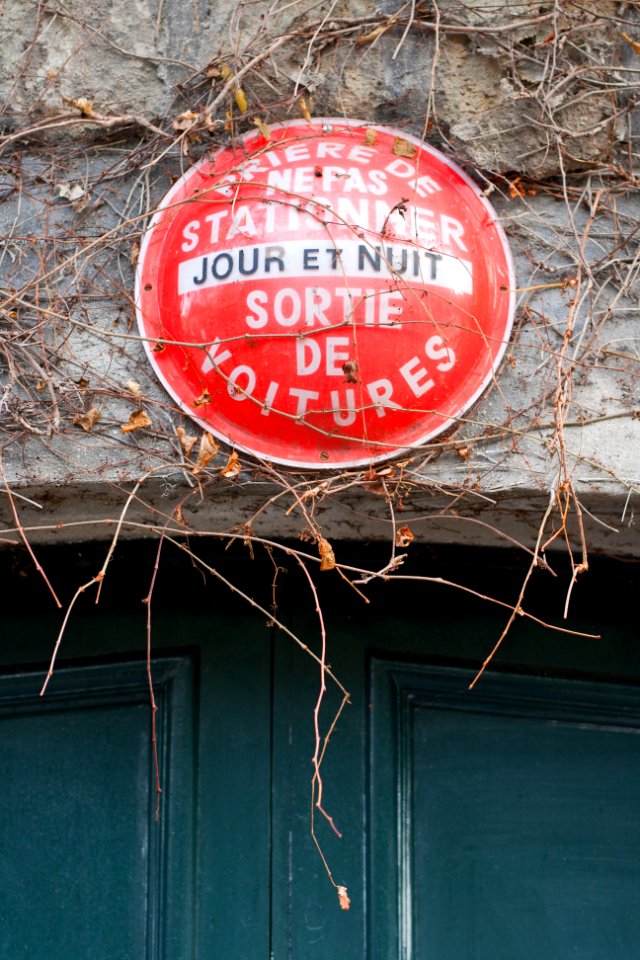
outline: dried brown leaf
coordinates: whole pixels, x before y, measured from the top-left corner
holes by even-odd
[[[255,558],[252,540],[252,524],[249,522],[243,526],[243,530],[244,534],[243,541],[244,546],[248,549],[252,561]]]
[[[148,415],[144,409],[138,409],[131,414],[128,423],[121,425],[121,431],[124,433],[132,432],[151,426],[152,422]]]
[[[210,433],[204,432],[201,437],[199,450],[195,467],[193,472],[195,473],[205,468],[208,464],[219,451],[219,446]]]
[[[632,48],[636,53],[640,53],[640,43],[634,40],[626,33],[622,31],[622,36]]]
[[[400,137],[396,137],[393,144],[392,151],[395,156],[411,158],[415,156],[417,152],[416,146]]]
[[[537,189],[528,185],[522,185],[522,177],[517,177],[511,182],[509,182],[509,195],[512,199],[527,196],[537,196]]]
[[[221,476],[228,479],[234,478],[240,473],[242,468],[239,459],[238,455],[234,450],[230,455],[226,465],[219,471]]]
[[[257,127],[261,134],[265,139],[270,140],[271,136],[271,130],[268,124],[266,124],[260,117],[255,117],[253,120],[254,125]]]
[[[391,22],[386,24],[380,24],[367,34],[357,37],[356,42],[358,44],[365,44],[373,41],[386,32],[392,25]]]
[[[238,108],[243,114],[247,112],[248,106],[246,96],[242,88],[238,87],[234,93],[234,97],[236,104]]]
[[[178,427],[176,431],[180,444],[185,454],[185,457],[188,458],[197,442],[197,436],[187,434],[183,427]]]
[[[93,103],[89,99],[84,97],[77,98],[76,104],[77,108],[85,115],[90,116],[94,114]]]
[[[376,130],[372,128],[368,128],[365,133],[364,140],[363,142],[365,146],[373,146],[377,139],[378,135]]]
[[[320,538],[318,541],[318,549],[321,560],[320,565],[320,571],[326,571],[334,569],[336,565],[335,555],[331,545],[325,538]]]
[[[352,360],[347,360],[342,365],[342,370],[345,376],[345,382],[354,384],[358,382],[356,375],[358,368],[357,362]]]
[[[383,496],[387,496],[387,489],[385,484],[385,480],[393,478],[395,471],[393,467],[377,470],[370,468],[364,475],[364,480],[367,490],[378,495]]]
[[[73,203],[77,202],[84,195],[85,191],[81,185],[76,183],[72,185],[65,181],[62,181],[54,186],[57,193],[58,197],[66,199]]]
[[[182,507],[179,503],[173,513],[173,515],[179,524],[186,526],[190,526],[187,522],[184,517]]]
[[[339,902],[340,908],[343,910],[350,910],[350,899],[348,895],[347,888],[344,886],[338,886],[337,891]]]
[[[76,415],[73,419],[74,424],[79,426],[86,431],[89,432],[93,427],[101,418],[100,411],[93,407],[92,407],[85,413]]]
[[[190,129],[200,117],[200,113],[189,110],[178,115],[172,122],[172,126],[175,131],[184,131]]]
[[[206,388],[202,394],[198,397],[194,399],[193,404],[196,408],[207,404],[211,402],[211,397],[209,392]]]
[[[304,118],[307,122],[311,122],[312,118],[305,97],[300,97],[299,104],[301,112]]]
[[[396,532],[395,543],[397,547],[405,548],[411,545],[414,539],[414,535],[408,526],[399,527]]]
[[[74,98],[66,97],[62,97],[63,101],[81,112],[85,116],[92,116],[94,112],[92,101],[85,97]]]

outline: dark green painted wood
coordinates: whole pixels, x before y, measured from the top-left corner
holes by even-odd
[[[191,711],[191,670],[189,660],[166,659],[157,665],[155,681],[160,754],[167,797],[159,824],[153,821],[150,792],[150,740],[146,677],[139,665],[107,665],[61,671],[53,693],[45,699],[36,695],[41,676],[4,677],[0,682],[0,755],[2,814],[0,821],[0,954],[6,960],[25,958],[91,957],[100,960],[191,956],[193,899],[192,824],[189,791],[184,788],[193,778]]]
[[[156,553],[132,547],[135,562],[121,581],[108,578],[99,610],[82,597],[65,638],[58,669],[44,702],[35,697],[60,620],[37,615],[32,605],[11,596],[0,642],[0,687],[8,691],[6,720],[0,714],[0,745],[14,769],[12,800],[0,789],[9,854],[0,864],[23,866],[22,906],[11,901],[12,914],[36,910],[30,952],[11,954],[15,941],[7,940],[1,957],[42,957],[33,941],[48,943],[46,957],[124,959],[134,939],[136,960],[343,960],[455,960],[459,957],[530,959],[506,932],[496,946],[472,919],[490,915],[493,933],[505,918],[490,912],[526,878],[520,853],[470,845],[480,831],[496,838],[493,797],[488,793],[479,811],[467,805],[490,785],[510,770],[496,824],[509,824],[511,841],[522,824],[528,862],[551,878],[559,894],[535,900],[521,927],[538,926],[544,911],[569,933],[583,916],[556,877],[566,861],[540,854],[550,832],[589,850],[572,858],[572,883],[586,904],[603,899],[585,921],[599,952],[579,954],[610,958],[605,914],[615,886],[621,936],[636,936],[630,897],[640,858],[608,857],[583,840],[588,821],[565,813],[584,796],[599,809],[601,831],[622,823],[638,778],[634,748],[612,749],[610,742],[636,743],[635,735],[617,729],[636,720],[631,683],[640,681],[640,644],[623,611],[630,608],[616,574],[600,582],[608,603],[603,617],[594,590],[574,626],[599,630],[611,619],[604,641],[556,635],[520,619],[496,661],[498,678],[487,675],[472,698],[462,681],[451,691],[443,665],[471,668],[481,662],[505,623],[504,612],[437,587],[377,584],[368,608],[329,573],[317,578],[328,631],[328,660],[353,696],[329,746],[323,770],[326,806],[345,836],[339,840],[320,819],[317,832],[337,882],[348,885],[353,909],[343,914],[308,832],[314,707],[319,686],[319,669],[282,634],[272,639],[266,616],[249,616],[221,590],[202,583],[197,574],[162,564],[154,602],[153,648],[160,702],[164,794],[160,827],[152,822],[147,693],[145,687],[146,612],[142,604]],[[314,650],[320,646],[311,592],[291,574],[290,592],[280,595],[280,614]],[[259,570],[243,553],[229,575],[269,607],[272,570]],[[112,897],[120,930],[112,931],[103,915],[95,949],[88,944],[87,915]],[[88,806],[71,831],[74,870],[71,878],[60,823],[84,796]],[[578,699],[548,698],[546,674],[573,678]],[[67,898],[82,921],[52,932],[47,921]],[[45,770],[63,769],[66,794],[49,809]],[[573,941],[551,947],[538,936],[536,956],[577,957]],[[170,677],[173,664],[188,664],[189,682],[176,699]],[[457,842],[431,828],[447,819],[456,835],[466,830],[464,857],[455,853]],[[504,561],[492,573],[506,599],[517,596]],[[2,735],[23,722],[36,782],[15,737]],[[490,574],[488,560],[463,553],[454,560]],[[456,915],[448,924],[424,920],[442,910],[438,895]],[[587,740],[602,771],[593,784],[585,756]],[[325,731],[338,701],[331,689],[321,716]],[[539,731],[525,750],[518,747],[521,725]],[[457,776],[475,784],[451,798],[448,785]],[[618,777],[620,787],[614,798],[592,792]],[[530,887],[523,886],[514,906],[529,907]],[[85,888],[103,892],[100,904],[88,901]],[[51,879],[39,908],[42,875]],[[549,617],[563,607],[548,596]],[[544,788],[535,802],[527,799],[538,783]],[[100,806],[109,785],[117,796]],[[477,709],[483,698],[495,701],[489,710]],[[433,859],[442,873],[434,888]],[[435,557],[433,574],[447,575]],[[495,742],[504,743],[502,768]],[[2,890],[16,880],[7,872]],[[531,831],[532,806],[539,821]],[[472,736],[463,725],[474,719]]]
[[[320,670],[284,638],[276,640],[274,735],[273,903],[273,957],[277,960],[333,960],[337,957],[363,956],[365,927],[365,854],[364,758],[358,734],[361,704],[347,707],[347,716],[336,732],[322,768],[325,785],[324,804],[343,836],[338,839],[321,815],[316,815],[317,835],[338,884],[348,884],[353,909],[346,913],[339,909],[336,891],[330,882],[310,835],[310,806],[314,733],[313,712],[317,700]],[[340,702],[334,691],[329,689],[321,715],[322,729],[326,731]],[[317,636],[308,635],[308,639],[317,646]]]
[[[11,921],[0,932],[1,960],[129,960],[209,960],[229,956],[242,960],[269,960],[270,898],[271,644],[264,621],[235,610],[185,613],[181,606],[156,614],[153,633],[154,673],[162,751],[161,824],[153,822],[154,797],[149,736],[150,711],[144,657],[146,631],[144,607],[135,615],[116,609],[80,611],[70,625],[56,671],[44,699],[37,696],[58,623],[25,611],[6,621],[0,644],[5,671],[0,677],[0,810],[7,854],[0,857],[0,914]],[[177,687],[172,664],[188,664],[189,688]],[[22,880],[3,911],[4,892],[18,873]],[[13,770],[10,793],[3,783],[10,766]],[[30,730],[15,737],[23,719]]]
[[[372,818],[375,823],[395,806],[395,828],[387,833],[378,828],[373,854],[372,915],[377,915],[376,875],[388,878],[390,861],[398,862],[397,883],[384,891],[385,900],[398,905],[385,930],[377,927],[375,957],[441,958],[536,958],[541,956],[620,959],[633,955],[640,931],[640,889],[638,885],[640,780],[640,691],[589,683],[490,675],[480,690],[468,693],[469,673],[373,661],[374,723]],[[395,753],[395,771],[388,762],[390,749]]]
[[[424,588],[397,596],[390,584],[388,602],[347,617],[328,591],[324,605],[328,635],[328,660],[353,697],[333,737],[324,770],[327,806],[345,834],[340,841],[321,825],[323,847],[337,881],[349,885],[353,909],[346,915],[336,909],[335,895],[309,839],[309,785],[313,747],[312,712],[318,687],[318,668],[282,640],[289,653],[276,657],[275,717],[280,726],[274,741],[275,782],[288,785],[289,794],[280,793],[283,815],[274,819],[274,938],[276,960],[316,960],[355,956],[378,960],[457,960],[458,956],[478,959],[580,956],[586,940],[575,937],[580,907],[565,928],[566,939],[552,951],[541,948],[550,932],[531,939],[531,952],[501,936],[494,917],[491,943],[477,936],[475,944],[438,943],[422,909],[431,869],[422,856],[426,844],[421,804],[413,799],[430,788],[424,729],[419,723],[412,736],[399,737],[404,702],[390,682],[384,694],[372,681],[372,664],[391,661],[406,672],[408,690],[424,683],[424,672],[442,664],[479,665],[505,623],[500,611],[461,599],[449,607],[436,600],[437,593]],[[625,624],[616,605],[617,622],[606,625],[606,640],[561,636],[520,621],[496,662],[497,671],[487,674],[473,695],[466,690],[473,671],[454,672],[456,697],[475,704],[497,683],[504,695],[533,712],[526,722],[544,727],[552,739],[530,755],[533,768],[548,767],[542,784],[557,777],[559,764],[552,765],[556,730],[567,730],[557,738],[558,752],[575,760],[557,786],[566,788],[556,802],[552,791],[534,836],[537,850],[556,835],[569,837],[568,794],[575,779],[574,804],[579,804],[593,764],[593,791],[588,801],[595,830],[608,795],[607,779],[627,785],[620,797],[627,823],[640,805],[636,733],[623,732],[620,742],[608,727],[637,723],[640,652],[635,627]],[[640,875],[637,831],[626,835],[633,853],[625,860],[620,835],[608,853],[614,863],[605,878],[602,866],[594,866],[593,887],[584,886],[583,901],[598,894],[605,898],[597,919],[606,916],[608,891],[618,891],[620,902],[584,957],[629,957],[628,939],[637,931],[640,901],[635,892]],[[591,875],[592,839],[585,824],[591,815],[585,812],[581,827],[583,853],[554,884],[578,883],[571,870]],[[585,711],[607,729],[605,736],[625,745],[614,751],[602,746],[599,734],[581,739]],[[526,856],[531,817],[539,800],[534,794],[528,807],[522,798],[518,812],[523,840],[522,856],[513,854],[515,864]],[[503,754],[502,773],[513,767],[523,780],[530,752],[528,747]],[[475,907],[465,903],[463,882],[446,923],[457,928]],[[499,756],[499,735],[476,745],[477,778],[488,764],[487,749]],[[549,681],[542,673],[567,677],[561,688],[578,690],[575,697],[549,699]],[[318,623],[300,616],[291,623],[317,651]],[[606,952],[622,915],[626,918],[616,953]],[[460,733],[451,749],[454,768],[458,751],[464,757],[467,734]],[[537,930],[541,906],[533,898],[527,920]],[[531,867],[544,872],[551,860],[548,848]],[[512,885],[507,862],[494,884]],[[622,823],[617,800],[603,817]],[[593,629],[592,621],[574,621],[575,628]],[[408,828],[417,821],[423,829],[416,837]],[[556,859],[554,868],[561,873],[566,861]],[[486,898],[488,888],[481,882],[477,888]],[[494,771],[495,788],[505,790]],[[440,797],[441,808],[447,809],[447,796]]]

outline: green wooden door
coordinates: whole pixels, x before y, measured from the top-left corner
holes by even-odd
[[[95,613],[87,603],[73,620],[46,696],[38,696],[57,626],[56,618],[37,615],[25,606],[4,621],[0,680],[0,956],[5,960],[187,960],[224,957],[268,958],[270,937],[271,725],[271,649],[263,624],[235,609],[213,615],[170,605],[157,618],[154,639],[153,675],[162,794],[157,819],[148,686],[144,649],[144,616],[117,608]]]
[[[14,614],[5,618],[0,673],[0,956],[5,960],[130,960],[332,960],[359,956],[371,960],[531,960],[546,957],[629,960],[640,935],[640,735],[640,667],[635,630],[622,616],[603,641],[564,637],[521,623],[490,674],[470,693],[467,684],[503,622],[496,611],[461,601],[448,608],[437,591],[386,588],[384,597],[359,611],[329,577],[318,581],[327,617],[331,666],[352,695],[323,762],[324,803],[343,835],[340,840],[319,817],[318,839],[337,883],[348,885],[352,910],[343,912],[309,833],[309,816],[318,668],[290,640],[238,605],[169,565],[154,614],[153,667],[162,793],[157,823],[145,653],[146,623],[134,566],[118,588],[129,600],[97,611],[88,602],[73,619],[47,696],[37,696],[58,620],[40,615],[16,593]],[[282,603],[289,625],[315,649],[319,630],[295,582]],[[340,699],[330,687],[320,718],[325,730]],[[593,597],[580,625],[591,628],[599,606]],[[237,563],[237,578],[256,573],[243,559]]]
[[[393,913],[388,908],[373,955],[464,960],[558,957],[619,960],[634,955],[640,932],[640,693],[588,682],[492,675],[470,696],[468,686],[472,673],[374,659],[371,666],[374,706],[371,805],[374,830],[373,889],[385,886],[391,863],[398,864]],[[387,829],[390,808],[395,807],[393,829]]]
[[[0,824],[0,957],[65,957],[128,958],[161,955],[185,956],[191,935],[193,854],[189,840],[193,831],[190,787],[194,780],[193,727],[191,716],[193,673],[189,657],[165,659],[157,669],[156,686],[161,724],[159,744],[167,796],[161,824],[155,824],[150,790],[148,696],[143,673],[134,663],[62,669],[50,696],[38,698],[41,674],[4,675],[0,681],[0,791],[3,813]],[[171,758],[180,757],[179,767]]]
[[[317,687],[317,670],[286,648],[276,660],[277,722],[282,724],[274,743],[276,764],[291,792],[278,798],[281,816],[275,824],[275,874],[292,876],[288,901],[276,901],[274,935],[277,956],[303,960],[360,955],[372,960],[538,960],[542,957],[623,960],[636,954],[640,925],[640,650],[631,614],[636,588],[634,570],[617,567],[609,580],[601,570],[597,590],[585,594],[572,625],[587,632],[604,632],[600,639],[563,635],[520,621],[489,672],[471,692],[468,685],[505,621],[500,610],[454,595],[451,603],[435,588],[386,590],[384,601],[353,616],[353,605],[327,604],[331,666],[350,691],[352,700],[327,752],[324,802],[344,835],[340,841],[320,818],[317,832],[336,880],[349,886],[353,909],[342,915],[308,836],[308,785],[313,739],[309,719]],[[507,580],[505,570],[487,568],[487,576]],[[324,716],[328,724],[336,697]]]

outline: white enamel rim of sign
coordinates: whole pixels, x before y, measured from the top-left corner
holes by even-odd
[[[470,189],[488,214],[501,242],[509,277],[508,313],[504,336],[491,368],[475,392],[455,414],[444,421],[436,430],[431,430],[421,439],[405,446],[389,445],[392,449],[382,454],[354,459],[338,464],[294,460],[259,454],[216,429],[208,422],[196,416],[170,384],[157,364],[152,345],[145,331],[145,323],[140,306],[140,288],[145,257],[152,233],[163,213],[172,203],[173,198],[203,165],[212,163],[218,155],[230,148],[225,146],[201,158],[174,184],[163,198],[148,226],[141,245],[135,276],[135,304],[138,327],[148,358],[160,382],[182,411],[204,430],[231,447],[264,462],[272,460],[280,465],[306,470],[347,470],[392,460],[417,451],[455,424],[460,417],[475,404],[494,378],[504,356],[512,330],[515,310],[515,272],[512,255],[505,232],[493,208],[476,184],[461,167],[442,153],[409,133],[385,125],[354,119],[313,117],[309,124],[310,134],[320,128],[329,133],[342,127],[348,127],[379,130],[412,143],[422,152],[433,156],[456,173]],[[292,120],[268,125],[272,131],[304,126],[304,120]],[[238,139],[242,142],[260,137],[258,130],[248,132]],[[384,441],[376,441],[376,446],[382,446]]]

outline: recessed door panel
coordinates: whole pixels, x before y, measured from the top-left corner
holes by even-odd
[[[535,960],[540,957],[578,957],[584,960],[628,960],[640,936],[640,892],[637,875],[640,856],[640,698],[631,691],[606,685],[504,676],[487,677],[480,691],[469,692],[464,672],[392,665],[379,660],[374,667],[375,702],[372,811],[375,843],[372,919],[385,871],[390,939],[383,929],[371,942],[385,945],[374,957],[395,956],[417,960]],[[395,860],[397,881],[388,888],[389,867]]]
[[[148,960],[172,956],[189,957],[191,877],[189,780],[193,781],[190,743],[185,738],[191,712],[191,668],[188,658],[160,661],[155,670],[158,746],[165,791],[156,820],[149,700],[143,664],[107,665],[57,671],[48,693],[40,699],[36,692],[42,676],[3,677],[0,681],[0,890],[0,954],[5,960],[75,958],[98,960]],[[171,952],[180,943],[180,953]]]

